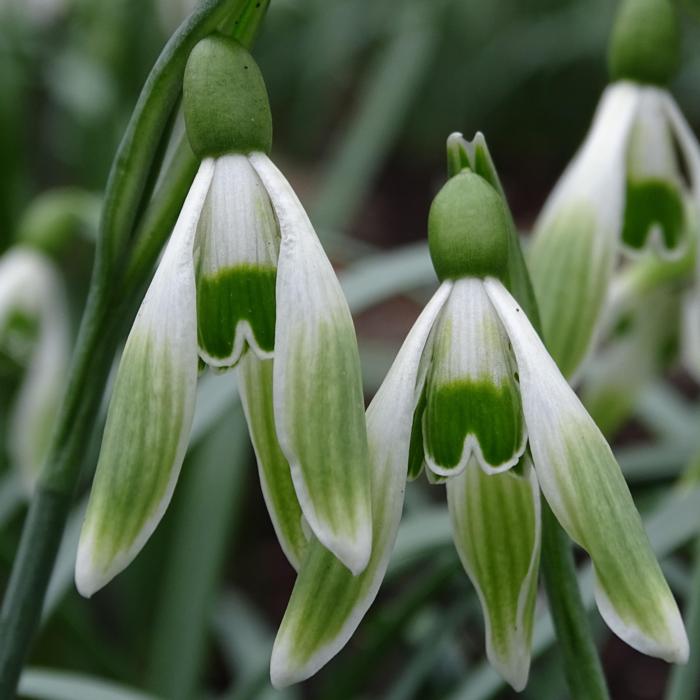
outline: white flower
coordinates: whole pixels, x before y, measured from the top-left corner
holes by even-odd
[[[97,472],[81,538],[76,573],[78,589],[89,596],[131,562],[155,528],[171,498],[187,446],[194,407],[198,356],[211,367],[223,369],[239,364],[241,373],[240,389],[258,459],[263,490],[281,545],[294,565],[298,565],[306,546],[301,514],[316,537],[356,574],[364,568],[370,555],[371,524],[367,446],[359,360],[351,316],[336,277],[302,207],[286,180],[265,154],[255,152],[248,155],[232,154],[203,160],[165,252],[126,343],[112,397]]]

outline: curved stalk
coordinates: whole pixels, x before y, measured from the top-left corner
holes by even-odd
[[[71,502],[94,428],[108,374],[125,326],[136,305],[153,263],[168,233],[187,190],[187,168],[178,171],[178,177],[166,181],[144,215],[142,225],[138,221],[157,168],[164,138],[168,138],[168,126],[180,95],[182,77],[189,52],[198,41],[216,29],[232,15],[241,18],[233,33],[251,40],[268,4],[249,0],[204,0],[167,43],[147,80],[113,162],[106,189],[93,278],[61,410],[46,461],[26,519],[0,614],[0,698],[13,698],[21,669],[40,618],[42,605]],[[130,243],[135,229],[147,252],[129,264]],[[128,272],[128,290],[123,287],[125,268]]]

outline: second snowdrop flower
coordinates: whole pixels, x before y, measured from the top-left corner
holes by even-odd
[[[371,550],[371,522],[367,439],[358,351],[351,316],[337,279],[306,214],[289,184],[267,156],[271,145],[271,116],[263,79],[251,55],[235,41],[215,36],[200,42],[190,56],[184,82],[184,109],[189,141],[202,162],[160,264],[127,341],[114,388],[95,480],[81,538],[76,573],[78,590],[89,596],[129,563],[153,531],[170,500],[186,450],[194,406],[198,359],[217,369],[239,366],[239,386],[259,464],[263,492],[280,541],[291,562],[298,567],[310,532],[355,574],[365,569]]]

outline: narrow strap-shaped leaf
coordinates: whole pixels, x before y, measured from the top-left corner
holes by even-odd
[[[252,153],[250,159],[268,192],[280,226],[281,242],[277,276],[274,377],[274,410],[278,439],[290,465],[293,480],[304,516],[317,538],[355,574],[361,572],[369,561],[372,540],[369,462],[359,355],[352,318],[337,278],[303,208],[286,179],[263,153]]]
[[[298,570],[307,546],[307,538],[302,525],[302,513],[292,481],[289,465],[278,443],[274,420],[273,397],[273,360],[259,360],[250,350],[243,357],[237,366],[239,380],[238,387],[257,461],[261,486],[266,505],[279,542],[287,558],[294,568]]]
[[[454,540],[462,563],[477,591],[485,618],[487,656],[493,665],[518,692],[525,687],[529,673],[534,611],[537,587],[541,538],[540,494],[535,473],[529,458],[523,458],[523,476],[513,470],[500,474],[486,474],[473,457],[463,473],[447,480],[446,488]]]
[[[421,315],[409,334],[387,376],[366,412],[371,461],[373,532],[372,555],[367,568],[358,576],[354,576],[317,542],[311,542],[275,641],[271,662],[271,677],[274,685],[280,687],[308,678],[324,665],[347,643],[375,598],[386,571],[397,533],[402,511],[413,413],[421,388],[418,384],[421,355],[432,326],[450,291],[451,283],[443,284]]]
[[[570,536],[588,551],[592,559],[596,576],[596,600],[600,613],[613,632],[639,651],[671,661],[682,662],[688,657],[688,641],[677,606],[653,552],[623,475],[604,437],[562,375],[517,303],[497,280],[489,279],[485,285],[511,340],[519,369],[525,418],[528,428],[530,447],[540,486],[554,514]]]
[[[129,564],[151,535],[169,504],[187,447],[194,408],[197,373],[197,349],[194,270],[192,256],[193,244],[197,223],[213,172],[213,160],[204,160],[185,202],[169,243],[129,335],[120,363],[110,404],[96,474],[80,539],[76,567],[76,585],[81,594],[89,597]]]

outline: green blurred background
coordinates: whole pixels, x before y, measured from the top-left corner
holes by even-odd
[[[451,131],[484,131],[520,228],[527,229],[584,135],[606,80],[606,41],[616,4],[603,0],[273,0],[254,52],[267,81],[275,122],[274,156],[297,190],[343,276],[357,319],[368,397],[376,387],[432,284],[424,246],[402,247],[424,240],[428,204],[445,177],[444,141]],[[205,377],[193,442],[171,510],[135,564],[88,603],[78,596],[71,584],[72,545],[81,517],[77,506],[53,582],[44,624],[31,658],[32,665],[102,678],[163,698],[462,698],[511,697],[484,665],[482,623],[475,596],[450,544],[442,489],[411,485],[397,561],[377,603],[347,648],[311,682],[281,694],[271,690],[266,675],[273,635],[293,585],[293,573],[278,547],[263,504],[233,382],[228,375],[216,383]],[[0,7],[0,252],[12,244],[24,211],[36,195],[53,188],[75,187],[100,195],[113,155],[145,78],[168,36],[188,12],[188,0],[2,0]],[[595,617],[614,698],[662,698],[666,667],[610,639]],[[684,15],[684,61],[671,88],[693,127],[700,127],[700,29],[690,13]],[[685,449],[666,457],[666,472],[645,471],[644,448],[626,444],[622,460],[643,485],[635,493],[652,503],[696,448],[694,430],[688,427]],[[23,685],[26,698],[146,698],[124,688],[104,697],[82,677],[36,672]],[[24,509],[5,463],[0,488],[0,582],[4,585],[17,545]],[[91,235],[66,244],[58,258],[70,288],[76,324],[90,277]],[[556,652],[544,651],[536,660],[525,698],[565,698],[566,692]],[[400,269],[410,271],[402,294],[370,291]],[[696,408],[663,395],[654,405],[696,416]],[[682,553],[675,565],[678,582],[687,579]]]

